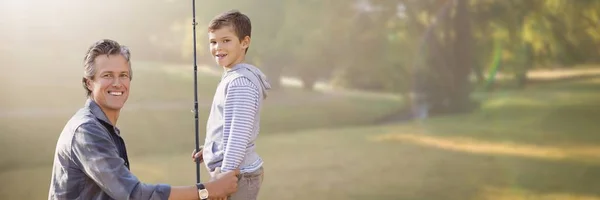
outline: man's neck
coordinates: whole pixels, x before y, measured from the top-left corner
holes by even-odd
[[[116,127],[119,114],[119,111],[107,109],[102,109],[104,113],[112,125]]]
[[[120,110],[109,109],[104,107],[97,102],[97,101],[92,98],[88,99],[92,101],[96,104],[95,105],[99,107],[101,111],[106,117],[109,121],[111,125],[116,127],[117,121],[119,116]]]

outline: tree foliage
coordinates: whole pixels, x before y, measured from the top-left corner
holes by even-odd
[[[513,74],[519,86],[527,85],[527,71],[538,68],[566,67],[600,61],[600,2],[592,0],[421,0],[261,0],[242,1],[227,0],[206,2],[198,7],[200,27],[205,26],[212,16],[229,9],[237,9],[249,15],[253,22],[253,37],[249,56],[250,61],[265,69],[276,86],[280,76],[293,76],[301,79],[307,89],[311,89],[316,81],[325,81],[340,87],[410,94],[424,87],[441,105],[466,110],[469,106],[469,94],[477,84],[482,84],[487,79],[486,75],[495,59],[501,62],[499,72],[506,74]],[[189,52],[191,27],[181,43]],[[200,28],[199,44],[202,48],[206,46],[203,33],[204,29]],[[501,58],[494,58],[497,48],[502,48]],[[177,21],[188,23],[190,19]],[[476,83],[470,80],[475,77]]]

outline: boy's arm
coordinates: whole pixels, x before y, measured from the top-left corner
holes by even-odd
[[[230,171],[239,168],[244,158],[246,152],[246,148],[251,138],[257,112],[258,112],[259,97],[260,95],[258,87],[245,77],[241,77],[233,80],[228,86],[223,115],[225,121],[223,129],[224,160],[221,169],[224,172]]]

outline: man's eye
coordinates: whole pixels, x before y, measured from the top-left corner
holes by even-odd
[[[121,77],[125,77],[126,78],[130,76],[127,74],[122,74]]]
[[[210,44],[215,44],[216,42],[215,41],[211,41]]]
[[[111,77],[113,76],[110,74],[105,74],[102,76],[108,78]]]

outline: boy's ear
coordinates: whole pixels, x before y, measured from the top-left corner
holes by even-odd
[[[249,36],[245,36],[241,43],[242,47],[245,49],[249,47],[250,42],[250,38]]]

